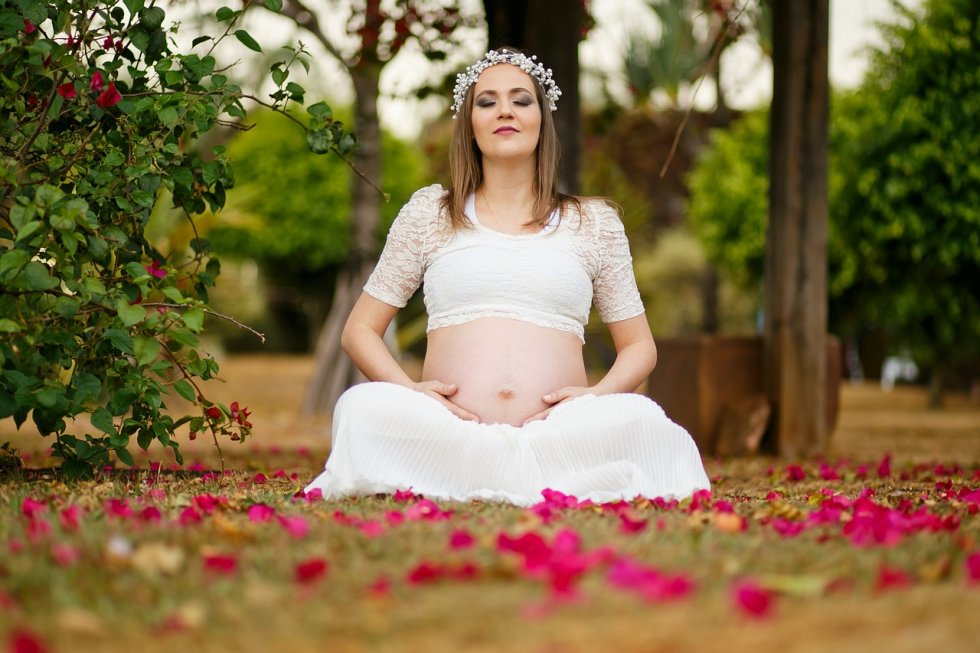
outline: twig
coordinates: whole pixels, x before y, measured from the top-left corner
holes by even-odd
[[[226,320],[245,330],[249,331],[259,338],[264,345],[266,339],[265,335],[250,327],[240,322],[231,316],[218,312],[206,307],[198,307],[184,304],[161,302],[145,302],[140,305],[147,307],[161,307],[182,309],[199,308],[206,313]]]

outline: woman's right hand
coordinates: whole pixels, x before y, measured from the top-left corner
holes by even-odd
[[[433,380],[418,382],[413,384],[413,389],[429,396],[440,402],[456,416],[468,421],[479,421],[479,418],[474,414],[467,411],[456,404],[449,399],[452,395],[456,393],[458,388],[455,384],[448,384]]]

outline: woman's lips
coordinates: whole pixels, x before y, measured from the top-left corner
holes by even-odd
[[[494,134],[509,133],[517,133],[517,130],[514,128],[509,126],[505,126],[499,128],[494,131]]]

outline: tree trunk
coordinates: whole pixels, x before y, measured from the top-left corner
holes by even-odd
[[[552,0],[483,0],[488,26],[490,48],[513,46],[538,56],[545,66],[552,68],[554,81],[563,90],[555,116],[558,138],[561,145],[561,158],[559,164],[559,187],[562,192],[574,194],[579,192],[582,142],[580,99],[578,90],[579,74],[578,49],[585,17],[582,3],[577,1],[556,3]]]
[[[825,404],[827,298],[826,285],[828,107],[828,46],[829,0],[801,0],[773,3],[774,65],[773,90],[770,130],[770,216],[765,265],[765,301],[764,366],[766,390],[773,409],[771,439],[779,454],[791,457],[824,453],[827,436]]]
[[[355,175],[352,190],[351,237],[348,258],[338,276],[330,311],[317,339],[313,377],[307,389],[302,408],[303,416],[309,416],[330,411],[341,394],[351,385],[363,379],[340,347],[340,338],[345,322],[371,271],[377,255],[377,233],[380,222],[380,197],[375,189],[359,175]],[[355,165],[367,179],[376,180],[380,178],[382,151],[377,105],[379,90],[380,66],[370,63],[365,63],[350,69],[355,92],[355,130],[359,144],[353,158]]]

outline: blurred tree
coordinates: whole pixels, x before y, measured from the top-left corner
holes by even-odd
[[[350,244],[346,261],[338,273],[330,311],[318,337],[314,374],[304,399],[302,411],[307,415],[329,411],[344,390],[357,380],[357,373],[350,360],[340,349],[340,336],[345,322],[377,258],[381,197],[372,180],[380,179],[382,151],[377,105],[381,73],[387,64],[410,42],[415,43],[430,60],[441,60],[458,45],[455,35],[458,27],[472,23],[472,19],[463,14],[454,2],[443,0],[404,0],[395,4],[376,0],[353,0],[342,36],[338,38],[327,31],[317,11],[300,0],[283,0],[281,13],[314,37],[327,53],[349,73],[354,89],[354,125],[359,143],[353,160],[360,174],[355,177],[352,192]],[[338,11],[323,14],[335,20]]]
[[[874,52],[867,77],[848,110],[855,118],[848,133],[841,140],[840,163],[845,179],[837,208],[843,238],[855,248],[857,278],[881,291],[868,295],[879,323],[891,323],[900,344],[909,347],[919,362],[932,369],[932,404],[939,404],[946,375],[957,358],[977,360],[980,350],[980,106],[980,6],[975,0],[926,0],[919,11],[894,5],[902,18],[881,28],[885,44]]]
[[[488,41],[490,48],[509,46],[521,49],[538,56],[546,65],[552,68],[555,81],[562,90],[562,97],[555,115],[556,127],[561,145],[560,186],[564,193],[578,193],[580,189],[582,135],[580,101],[578,89],[579,75],[578,44],[587,34],[593,23],[584,0],[556,3],[549,0],[483,0],[488,30]]]
[[[291,331],[299,337],[313,338],[325,318],[330,299],[329,288],[349,251],[352,170],[338,157],[303,157],[308,148],[303,131],[278,120],[269,120],[268,111],[248,116],[255,127],[237,136],[228,145],[228,157],[238,164],[235,193],[230,194],[225,211],[208,233],[217,251],[228,255],[257,261],[277,303],[288,308],[287,313],[294,321],[297,315],[303,318]],[[424,159],[418,150],[386,133],[382,137],[385,154],[379,181],[392,200],[381,207],[382,232],[390,224],[400,206],[424,180]],[[307,339],[294,344],[302,351],[308,351],[315,343]]]
[[[846,336],[860,324],[887,327],[896,348],[909,348],[920,363],[934,370],[933,385],[937,402],[944,374],[955,360],[978,359],[980,312],[976,279],[980,277],[980,135],[980,92],[977,6],[972,3],[929,3],[921,13],[904,11],[901,23],[882,26],[886,45],[875,53],[865,83],[855,91],[835,96],[830,126],[831,160],[829,183],[831,222],[829,233],[829,284],[831,329]],[[728,131],[714,131],[710,150],[700,159],[691,178],[690,216],[710,258],[743,287],[757,287],[762,278],[768,207],[768,112],[754,112],[743,117]]]

